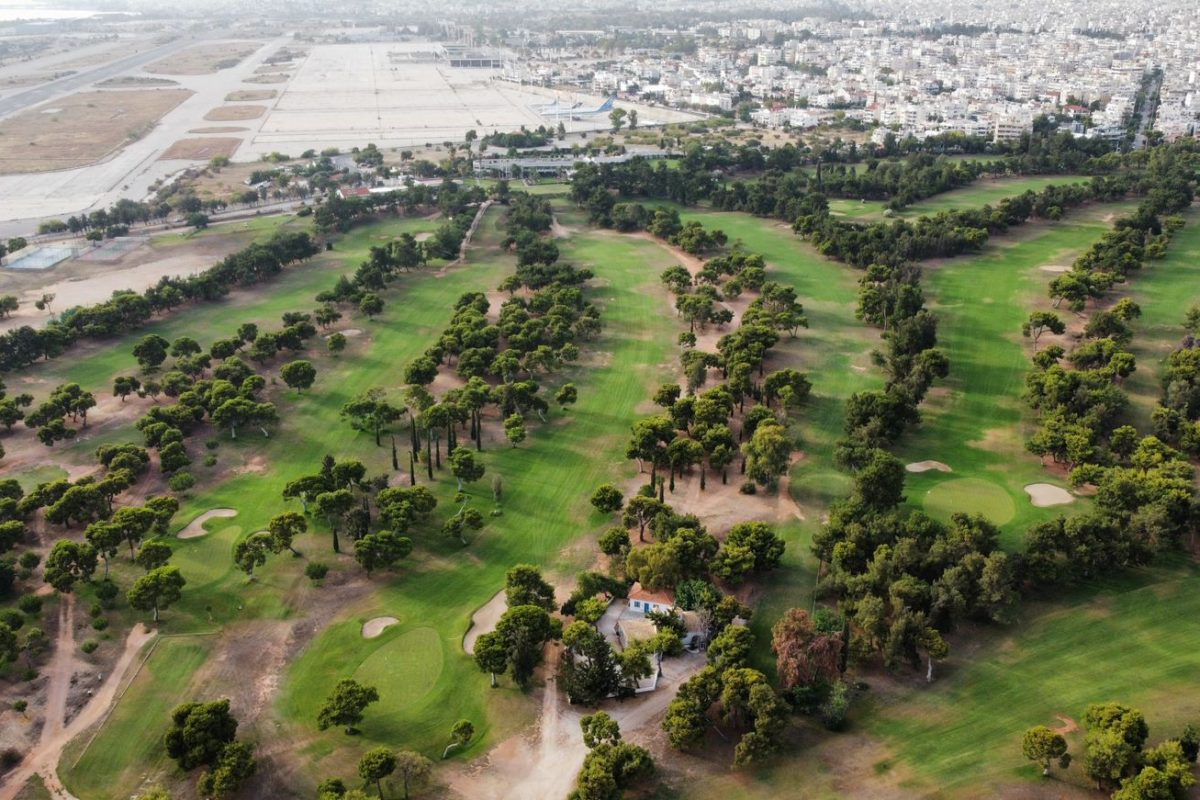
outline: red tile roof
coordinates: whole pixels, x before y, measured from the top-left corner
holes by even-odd
[[[652,603],[668,606],[674,606],[675,600],[673,593],[667,590],[651,591],[644,589],[639,582],[635,582],[631,588],[629,595],[630,600],[648,601]]]

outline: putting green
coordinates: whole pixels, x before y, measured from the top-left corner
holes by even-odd
[[[954,512],[981,513],[994,524],[1001,525],[1013,519],[1016,510],[1013,500],[1007,491],[996,483],[978,478],[964,478],[941,482],[928,491],[923,500],[923,505],[927,513],[936,518],[947,521]]]
[[[389,696],[389,706],[394,709],[402,708],[420,700],[436,685],[443,669],[443,649],[439,633],[434,628],[424,627],[411,630],[384,644],[364,660],[355,671],[354,678],[364,684],[373,686]],[[386,630],[380,638],[386,637]]]

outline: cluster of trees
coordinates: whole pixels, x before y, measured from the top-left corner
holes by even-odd
[[[1147,748],[1149,728],[1141,711],[1120,703],[1091,704],[1086,711],[1083,768],[1088,777],[1095,782],[1097,789],[1111,792],[1112,800],[1171,800],[1188,796],[1196,781],[1193,771],[1200,748],[1200,731],[1188,724],[1179,737],[1164,740],[1156,746]],[[1025,757],[1042,767],[1044,776],[1049,776],[1052,763],[1065,770],[1074,761],[1062,734],[1044,726],[1037,726],[1026,731],[1022,738],[1022,750]]]
[[[814,197],[808,205],[819,210],[792,219],[794,230],[812,243],[824,255],[861,267],[872,264],[955,256],[980,251],[990,236],[1021,224],[1034,217],[1059,219],[1071,208],[1092,200],[1121,196],[1134,187],[1126,176],[1108,178],[1099,177],[1084,185],[1049,186],[1039,192],[1028,191],[1015,197],[1003,199],[994,206],[940,212],[911,221],[901,220],[863,224],[843,220],[819,208],[820,199]]]
[[[57,591],[69,594],[80,580],[91,583],[100,558],[104,560],[104,590],[98,593],[110,600],[116,596],[117,589],[109,577],[109,561],[125,546],[129,547],[130,561],[146,571],[129,588],[125,596],[132,608],[152,612],[154,621],[158,621],[161,612],[180,599],[186,582],[179,569],[169,564],[173,549],[161,538],[166,534],[169,522],[179,508],[178,501],[169,496],[151,497],[141,506],[128,506],[106,511],[103,482],[82,481],[63,489],[64,481],[40,486],[25,499],[43,503],[59,495],[46,509],[46,520],[66,514],[66,522],[88,522],[82,542],[70,539],[59,539],[46,557],[43,579]]]
[[[830,148],[818,155],[807,155],[790,144],[773,148],[749,143],[736,148],[722,141],[706,147],[691,146],[675,166],[636,158],[622,164],[580,165],[572,181],[572,200],[586,207],[599,224],[612,203],[600,194],[614,191],[621,198],[641,197],[670,200],[688,205],[707,199],[716,209],[737,210],[794,221],[798,214],[783,212],[808,194],[859,199],[888,200],[893,208],[900,208],[921,199],[968,184],[985,175],[995,176],[1033,174],[1104,174],[1139,165],[1136,156],[1122,157],[1112,152],[1109,143],[1079,139],[1044,129],[1002,146],[981,142],[974,148],[963,138],[906,143],[907,159],[880,162],[877,157],[900,155],[898,146],[882,146],[877,154],[868,153],[864,167],[832,165],[857,161],[861,151],[854,145],[844,151]],[[954,161],[937,155],[954,149],[963,152],[995,152],[996,158],[976,161]],[[721,173],[762,173],[752,180],[725,180]]]
[[[577,780],[576,788],[569,800],[622,800],[625,790],[636,786],[654,773],[655,767],[652,757],[646,749],[623,741],[618,723],[603,711],[582,717],[580,723],[585,744],[589,748]]]
[[[1200,333],[1200,306],[1192,306],[1184,322],[1186,333],[1180,345],[1170,353],[1164,365],[1162,379],[1163,393],[1159,406],[1154,410],[1153,419],[1156,434],[1164,440],[1175,445],[1193,457],[1200,454],[1200,363],[1200,350],[1197,346],[1196,336]],[[0,395],[0,422],[5,422],[5,401]]]
[[[744,626],[730,624],[714,637],[708,648],[708,665],[682,685],[668,707],[662,726],[672,746],[686,751],[702,744],[710,727],[717,728],[717,721],[742,732],[734,753],[734,765],[740,767],[758,762],[778,751],[787,725],[788,708],[763,673],[747,665],[754,642],[753,634]]]
[[[284,486],[282,497],[301,501],[303,514],[285,513],[274,518],[263,540],[256,546],[264,551],[277,552],[291,548],[291,538],[307,530],[305,519],[311,512],[323,519],[330,530],[333,552],[341,552],[340,533],[346,533],[354,543],[355,558],[368,573],[376,569],[393,567],[412,551],[412,540],[403,535],[418,521],[425,518],[437,506],[437,500],[426,487],[388,487],[388,475],[367,477],[365,465],[355,460],[338,461],[327,454],[318,472],[298,478]]]
[[[1034,369],[1027,378],[1026,398],[1038,415],[1038,429],[1027,443],[1028,450],[1067,464],[1072,485],[1092,484],[1097,490],[1094,510],[1037,524],[1026,534],[1028,576],[1040,583],[1069,582],[1088,579],[1152,559],[1158,553],[1177,546],[1193,527],[1194,469],[1184,454],[1170,445],[1184,443],[1188,404],[1160,406],[1153,416],[1156,436],[1142,437],[1134,426],[1122,423],[1129,400],[1118,384],[1136,368],[1133,356],[1126,349],[1133,336],[1130,323],[1141,314],[1137,305],[1127,298],[1088,317],[1081,342],[1069,353],[1056,343],[1035,351]],[[1176,224],[1161,217],[1190,205],[1197,153],[1193,144],[1156,148],[1150,155],[1147,173],[1155,185],[1133,214],[1117,221],[1112,232],[1078,258],[1070,275],[1088,284],[1084,295],[1097,296],[1140,267],[1152,247],[1164,246]],[[1040,330],[1061,331],[1065,326],[1054,313],[1031,314],[1027,329],[1035,341]],[[1168,360],[1165,376],[1168,387],[1177,382],[1175,369],[1187,358],[1174,354]],[[1061,285],[1051,291],[1065,298]]]
[[[495,405],[504,423],[505,436],[514,447],[526,437],[525,416],[532,412],[544,420],[549,404],[539,393],[538,375],[550,373],[579,359],[579,341],[599,334],[599,309],[584,296],[584,286],[592,272],[557,263],[558,252],[553,243],[539,236],[552,225],[548,204],[527,195],[516,195],[508,219],[508,239],[518,252],[518,269],[499,287],[511,295],[502,305],[495,325],[487,317],[491,304],[482,292],[465,293],[456,301],[453,316],[437,343],[405,368],[413,461],[420,457],[420,438],[424,433],[427,469],[431,480],[434,467],[441,468],[441,439],[445,435],[448,455],[457,447],[458,428],[467,429],[478,451],[483,449],[483,415],[486,405]],[[439,401],[428,390],[443,366],[452,366],[467,385],[446,392]],[[553,399],[563,408],[576,402],[578,389],[568,382],[559,388]],[[474,471],[469,453],[464,449],[458,457],[463,469],[454,473],[462,480]]]
[[[909,426],[920,421],[919,407],[933,382],[948,375],[950,366],[945,354],[937,348],[937,318],[925,308],[919,268],[907,261],[895,265],[879,264],[869,266],[859,281],[858,316],[870,324],[882,328],[886,351],[873,353],[873,360],[888,376],[884,389],[853,393],[848,400],[845,415],[845,437],[837,444],[836,457],[841,466],[855,470],[876,456],[874,450],[894,444]]]
[[[846,644],[852,655],[864,660],[880,654],[889,669],[918,665],[924,656],[927,679],[932,680],[934,661],[946,656],[948,648],[941,634],[964,620],[1007,622],[1017,599],[1017,563],[998,546],[999,530],[980,515],[954,514],[948,526],[919,511],[903,511],[904,464],[885,451],[876,449],[855,472],[852,495],[831,507],[829,523],[814,536],[813,550],[826,568],[820,587],[839,599],[851,626]]]
[[[28,547],[31,537],[29,521],[37,507],[36,502],[29,502],[18,481],[12,478],[0,479],[0,600],[13,596],[33,574],[33,570],[42,562],[38,553]],[[19,610],[9,609],[0,612],[0,669],[5,669],[24,653],[31,670],[35,659],[47,650],[49,642],[44,629],[36,624],[25,629],[26,617],[36,618],[41,610],[41,599],[31,593],[23,596],[19,602]]]
[[[76,383],[58,385],[45,400],[33,409],[32,398],[26,393],[11,399],[0,397],[0,402],[6,424],[17,419],[24,419],[25,426],[36,430],[37,439],[48,447],[61,440],[73,439],[77,434],[77,430],[66,425],[66,417],[86,428],[88,411],[97,404],[93,394],[84,390]],[[27,413],[20,410],[24,407],[31,408]]]
[[[509,674],[518,686],[527,687],[537,666],[542,663],[545,643],[563,638],[562,620],[550,615],[556,608],[553,586],[546,582],[537,568],[531,565],[516,565],[507,572],[505,589],[507,608],[494,630],[480,635],[475,641],[474,656],[480,670],[490,674],[493,688],[497,685],[497,675]]]
[[[715,578],[729,584],[739,584],[752,574],[767,572],[779,566],[786,545],[765,522],[738,523],[729,530],[723,542],[719,542],[694,515],[680,513],[653,495],[651,487],[646,486],[626,504],[616,488],[606,484],[597,490],[592,499],[593,504],[604,513],[621,513],[624,527],[611,530],[601,538],[601,549],[612,558],[624,557],[624,571],[629,580],[638,581],[650,591],[675,587],[690,580]],[[653,543],[632,549],[627,530],[637,526],[639,541],[644,543],[647,527],[653,535]]]
[[[70,217],[66,220],[51,220],[40,225],[38,230],[39,234],[68,232],[73,233],[85,233],[96,231],[107,234],[115,229],[123,229],[126,233],[129,227],[138,223],[147,223],[154,220],[160,221],[168,217],[172,212],[172,206],[166,203],[149,204],[122,198],[109,208]]]
[[[253,745],[237,739],[238,720],[231,714],[229,699],[223,699],[205,703],[191,702],[179,705],[171,713],[171,725],[165,736],[165,746],[168,756],[176,761],[181,769],[190,772],[199,767],[206,767],[197,784],[197,791],[202,797],[223,798],[234,794],[255,774],[257,767]]]
[[[68,308],[42,329],[23,326],[0,335],[0,372],[22,368],[40,359],[61,356],[76,340],[106,338],[126,333],[143,325],[157,313],[165,312],[189,302],[210,302],[221,298],[235,287],[252,285],[272,278],[287,266],[310,257],[317,252],[314,242],[306,232],[280,232],[265,243],[257,243],[227,257],[209,269],[188,277],[163,277],[158,283],[139,294],[128,290],[115,292],[112,299],[92,306]]]
[[[454,259],[458,257],[462,243],[475,217],[475,209],[464,205],[449,216],[427,241],[418,242],[412,234],[404,233],[383,246],[371,246],[368,260],[361,263],[352,276],[342,275],[332,288],[319,293],[315,298],[333,319],[340,317],[336,304],[351,304],[369,318],[382,312],[384,304],[381,294],[399,275],[427,265],[431,258]]]
[[[551,142],[556,132],[541,124],[536,129],[531,131],[522,126],[518,131],[508,132],[498,132],[484,135],[480,140],[481,149],[485,146],[497,147],[507,149],[511,148],[522,149],[542,147]]]
[[[414,185],[392,191],[350,196],[345,198],[333,194],[313,212],[314,225],[318,233],[325,235],[335,232],[346,232],[356,225],[375,219],[380,213],[407,214],[435,207],[448,218],[455,218],[472,206],[476,206],[486,198],[486,191],[480,187],[463,187],[450,180],[446,180],[439,186]]]

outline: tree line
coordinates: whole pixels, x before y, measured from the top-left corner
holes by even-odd
[[[113,337],[141,327],[159,313],[166,312],[186,303],[212,302],[221,298],[234,288],[249,286],[271,279],[286,267],[315,255],[318,249],[307,232],[280,232],[264,243],[256,243],[223,259],[207,270],[189,277],[165,276],[141,294],[127,290],[114,292],[112,299],[90,306],[79,306],[67,309],[41,329],[25,326],[0,335],[0,373],[25,367],[39,360],[60,357],[75,341]]]

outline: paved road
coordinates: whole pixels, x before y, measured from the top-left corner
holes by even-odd
[[[178,49],[187,42],[179,40],[174,40],[156,48],[138,53],[131,56],[61,78],[0,100],[0,117],[5,117],[58,96],[106,79],[120,75],[146,63],[161,58]]]
[[[1140,115],[1138,128],[1133,140],[1132,148],[1136,150],[1143,149],[1146,145],[1146,135],[1150,129],[1156,115],[1162,80],[1158,77],[1148,88]]]

